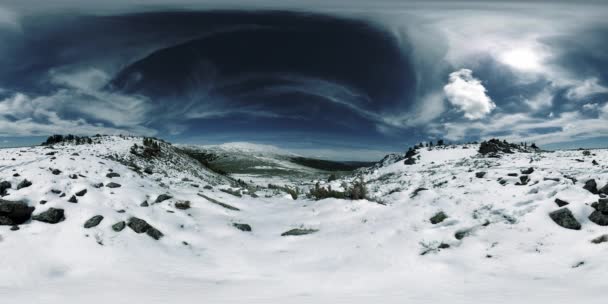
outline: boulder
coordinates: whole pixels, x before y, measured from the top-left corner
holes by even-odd
[[[606,185],[599,189],[598,192],[600,194],[608,195],[608,184],[606,184]]]
[[[601,212],[606,213],[608,214],[608,198],[600,198],[597,203],[597,207],[596,210]]]
[[[146,234],[156,240],[158,240],[164,236],[164,234],[155,228],[151,226],[150,227],[146,232]]]
[[[31,182],[26,179],[24,179],[24,180],[20,182],[17,186],[17,190],[28,187],[32,185],[32,182]]]
[[[65,220],[64,210],[62,209],[50,208],[49,209],[39,214],[32,217],[33,220],[35,220],[47,223],[54,224],[58,223],[64,220]]]
[[[155,203],[160,203],[164,201],[172,198],[172,196],[166,194],[162,194],[160,195],[156,198]]]
[[[19,225],[24,223],[30,219],[31,215],[35,208],[28,206],[25,202],[17,201],[12,201],[4,200],[0,199],[0,225]]]
[[[11,188],[11,183],[7,181],[3,181],[1,182],[0,183],[0,196],[6,196],[7,194],[7,190]]]
[[[584,186],[583,189],[587,190],[592,193],[594,194],[598,194],[598,191],[596,181],[593,179],[586,181]]]
[[[107,184],[106,187],[111,188],[117,188],[121,187],[121,185],[113,182],[111,182]]]
[[[592,212],[590,216],[589,215],[589,220],[593,222],[598,225],[603,226],[608,226],[608,215],[600,211],[599,211],[595,210],[597,211]]]
[[[182,210],[185,210],[190,209],[190,201],[179,201],[175,203],[175,208]]]
[[[134,232],[139,233],[143,233],[147,231],[151,226],[144,220],[140,219],[136,217],[131,217],[128,222],[128,227],[132,229]]]
[[[115,232],[119,232],[121,231],[126,227],[126,223],[123,221],[119,221],[121,222],[118,222],[113,225],[112,224],[112,228]]]
[[[579,230],[581,229],[581,225],[576,219],[572,213],[568,208],[563,208],[549,213],[550,218],[557,224],[562,227],[568,229]]]
[[[318,229],[310,229],[297,228],[286,231],[280,235],[282,236],[297,236],[310,234],[318,232]]]
[[[68,198],[68,202],[73,203],[78,203],[78,201],[76,197],[77,196],[72,195],[70,198],[69,200]]]
[[[534,168],[531,167],[526,169],[521,170],[521,173],[527,175],[532,174],[534,172]]]
[[[248,232],[252,231],[252,229],[250,225],[241,223],[233,223],[233,226],[238,229],[242,231]]]
[[[97,226],[104,218],[104,217],[100,215],[96,215],[91,218],[84,223],[84,228],[91,228]]]
[[[556,197],[555,202],[560,208],[569,204],[569,202],[562,200],[558,198],[557,199]]]
[[[443,221],[449,217],[442,211],[441,211],[437,213],[432,217],[430,218],[430,222],[433,224],[437,224],[442,222]]]
[[[75,193],[76,196],[80,197],[84,196],[87,192],[87,189],[82,189],[84,190],[81,190]]]

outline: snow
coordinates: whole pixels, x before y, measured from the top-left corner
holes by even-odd
[[[151,161],[155,171],[152,175],[136,173],[120,160],[129,159],[129,149],[139,138],[105,137],[93,145],[56,145],[55,150],[39,147],[0,150],[0,180],[9,180],[13,185],[5,199],[26,201],[35,208],[34,215],[51,207],[66,209],[66,221],[54,225],[33,221],[21,225],[19,231],[10,231],[8,226],[0,226],[0,298],[7,302],[36,303],[319,303],[421,303],[438,302],[535,303],[550,302],[603,303],[608,269],[608,243],[592,244],[590,240],[608,232],[608,227],[598,226],[587,219],[598,196],[582,189],[585,180],[593,177],[600,187],[608,183],[608,150],[591,150],[596,156],[583,156],[581,151],[559,151],[551,153],[515,153],[498,158],[480,158],[475,145],[420,150],[420,159],[416,165],[406,165],[401,161],[363,174],[372,200],[310,200],[303,197],[293,200],[290,196],[260,189],[256,198],[245,194],[241,198],[218,190],[232,186],[229,181],[172,152],[171,146],[163,146],[163,153],[171,157]],[[137,234],[127,227],[121,232],[113,232],[111,225],[132,216],[143,218],[166,235],[157,241],[144,234]],[[563,229],[550,219],[548,213],[557,209],[555,197],[571,202],[568,207],[583,226],[579,231]],[[530,167],[535,169],[527,186],[517,186],[518,177],[506,176]],[[319,229],[316,233],[301,236],[281,237],[281,233],[293,228]],[[83,229],[84,221],[97,214],[105,216],[100,225],[90,229]],[[173,195],[172,199],[145,208],[138,205],[145,200],[151,203],[162,193]],[[199,193],[241,209],[237,212],[206,201]],[[89,191],[75,204],[66,202],[72,193],[85,188]],[[449,215],[444,222],[434,225],[428,221],[439,210]],[[174,203],[189,199],[193,208],[186,210],[175,209]],[[92,188],[93,183],[121,183],[121,188]],[[253,232],[244,232],[232,227],[233,222],[250,224]],[[15,185],[26,177],[33,186],[17,190]],[[458,241],[453,234],[469,228],[471,234]],[[442,242],[451,247],[422,254],[426,247],[436,248]],[[52,188],[68,194],[63,198],[51,193]],[[121,177],[106,178],[110,168]],[[61,169],[61,175],[53,175],[48,168]],[[474,175],[479,171],[488,172],[482,179]],[[70,179],[68,174],[80,174],[86,177]],[[499,177],[508,181],[503,187],[498,181]],[[596,159],[601,165],[592,166],[591,159]],[[576,184],[562,175],[577,178]],[[428,189],[414,194],[420,186]],[[57,151],[56,155],[44,155],[50,151]]]

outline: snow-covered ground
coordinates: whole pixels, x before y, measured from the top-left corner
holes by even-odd
[[[590,240],[608,233],[608,228],[587,220],[600,196],[583,189],[586,180],[595,178],[599,189],[608,183],[608,150],[591,150],[592,155],[584,156],[582,151],[504,154],[501,158],[484,158],[477,154],[477,145],[420,150],[418,163],[409,166],[400,161],[360,173],[367,184],[370,200],[311,200],[301,196],[295,201],[288,194],[261,188],[242,192],[241,198],[220,189],[238,189],[233,180],[209,171],[168,144],[161,144],[161,155],[148,160],[129,153],[133,144],[142,145],[142,138],[100,137],[92,144],[25,148],[0,150],[0,180],[12,183],[2,200],[22,200],[35,207],[34,216],[52,207],[65,209],[65,220],[54,225],[31,219],[12,232],[11,226],[0,226],[0,298],[3,303],[394,303],[603,303],[608,285],[608,242],[596,244]],[[558,209],[555,198],[569,202],[568,208],[583,227],[579,230],[566,229],[556,224],[547,214]],[[132,217],[142,218],[165,235],[158,240],[128,228],[116,233],[111,226]],[[315,233],[297,236],[280,236],[292,228],[315,229]],[[105,217],[96,227],[85,229],[83,223],[97,214]],[[516,185],[524,169],[533,168],[526,185]],[[429,219],[442,210],[447,218],[434,225]],[[86,188],[87,192],[74,203],[68,202],[72,195]],[[238,230],[234,224],[249,224],[252,231]],[[16,189],[23,179],[30,180],[32,186]],[[161,193],[173,197],[154,204]],[[345,179],[329,183],[337,190]],[[190,209],[175,208],[189,200]],[[121,187],[107,188],[109,182],[119,183]],[[139,206],[147,200],[149,207]]]

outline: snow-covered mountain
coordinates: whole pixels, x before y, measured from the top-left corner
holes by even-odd
[[[368,199],[354,200],[331,198],[316,200],[306,195],[301,187],[295,198],[289,193],[300,186],[286,183],[284,189],[241,183],[228,176],[215,173],[178,147],[156,140],[136,137],[100,136],[88,142],[63,141],[44,146],[0,150],[0,270],[0,294],[6,302],[35,303],[200,303],[321,303],[378,301],[384,303],[473,302],[530,303],[574,301],[588,303],[604,303],[605,275],[608,270],[608,225],[608,187],[608,150],[497,153],[491,157],[477,153],[480,145],[459,145],[418,149],[409,156],[414,162],[400,158],[327,182],[325,174],[317,177],[318,186],[341,192],[360,179],[365,183]],[[251,151],[264,156],[268,151]]]

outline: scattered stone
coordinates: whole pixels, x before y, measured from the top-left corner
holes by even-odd
[[[51,192],[55,194],[59,194],[62,192],[59,190],[55,189],[51,189]]]
[[[121,231],[125,228],[126,224],[124,221],[119,221],[121,222],[118,222],[113,225],[112,224],[112,228],[115,232],[119,232]]]
[[[120,174],[113,172],[111,172],[105,175],[107,176],[105,177],[109,178],[120,177]]]
[[[544,177],[543,180],[546,181],[550,181],[559,182],[560,180],[561,179],[557,178]]]
[[[584,186],[583,189],[587,190],[592,193],[594,194],[598,194],[598,191],[596,181],[593,179],[586,181]]]
[[[64,220],[65,220],[64,210],[62,209],[50,208],[49,209],[39,214],[32,217],[33,220],[35,220],[47,223],[54,224],[58,223]]]
[[[41,200],[40,199],[39,204],[43,205],[47,203],[47,201],[45,200]]]
[[[556,197],[555,202],[560,208],[569,204],[569,202],[562,200],[558,198],[557,199]]]
[[[516,183],[516,185],[527,185],[529,181],[529,176],[527,175],[521,175],[519,178],[520,182]]]
[[[6,196],[7,194],[7,190],[11,188],[11,183],[7,181],[3,181],[1,182],[0,183],[0,196]]]
[[[122,209],[120,209],[115,212],[119,213],[126,213],[126,210]]]
[[[84,223],[84,228],[88,229],[94,227],[96,227],[104,218],[104,217],[100,215],[96,215],[91,218]]]
[[[17,225],[12,225],[14,226],[11,226],[10,230],[12,231],[16,231],[20,229],[21,228]]]
[[[445,243],[441,243],[438,247],[440,249],[446,249],[450,248],[450,245]]]
[[[430,222],[433,224],[437,224],[442,222],[443,221],[449,217],[442,211],[441,211],[437,213],[432,217],[430,218]]]
[[[140,206],[143,207],[148,207],[149,205],[147,201],[145,201],[141,203]]]
[[[209,190],[213,189],[213,187],[209,185],[205,185],[203,188],[207,190]]]
[[[104,184],[102,183],[96,183],[92,185],[94,188],[100,188],[104,186]]]
[[[18,177],[21,175],[19,173],[15,173],[14,172],[13,177]]]
[[[29,180],[25,179],[17,185],[17,190],[28,187],[32,185],[32,182],[28,181]]]
[[[572,213],[568,208],[563,208],[549,213],[550,218],[557,224],[562,227],[568,229],[579,230],[581,229],[581,225],[576,219]]]
[[[592,243],[596,244],[605,243],[603,242],[608,242],[608,234],[605,234],[591,240]]]
[[[478,172],[475,174],[477,178],[483,178],[486,174],[486,172]]]
[[[78,175],[74,174],[72,174],[68,176],[70,177],[68,178],[73,179],[78,179]]]
[[[499,179],[499,183],[504,186],[506,184],[507,184],[508,181],[503,179]]]
[[[150,167],[146,167],[144,170],[144,173],[149,174],[153,174],[153,172],[151,168]]]
[[[472,233],[472,229],[470,228],[467,229],[459,230],[455,232],[454,236],[457,240],[461,240],[466,237],[468,236]]]
[[[147,235],[151,237],[156,240],[158,240],[164,236],[164,234],[155,228],[151,226],[150,227],[147,231],[146,230]]]
[[[591,221],[598,225],[603,226],[608,226],[608,215],[600,211],[598,211],[596,210],[590,214],[589,219]]]
[[[105,186],[109,188],[117,188],[121,187],[121,185],[113,182],[111,182],[106,185]]]
[[[597,166],[600,164],[595,160],[593,160],[592,163],[593,165]]]
[[[507,175],[511,177],[517,177],[518,175],[518,173],[508,173]]]
[[[72,195],[68,201],[68,202],[73,203],[78,203],[78,201],[76,197],[77,196]]]
[[[12,201],[4,200],[0,199],[0,225],[19,225],[24,223],[30,219],[31,215],[35,208],[27,205],[27,203],[20,201]]]
[[[179,201],[175,203],[175,208],[182,210],[185,210],[190,209],[190,201]]]
[[[67,195],[64,193],[62,193],[58,196],[61,198],[65,197]]]
[[[147,231],[151,226],[144,220],[140,219],[136,217],[131,217],[127,225],[135,232],[139,234],[139,233],[143,233]]]
[[[87,192],[87,189],[84,189],[75,193],[76,196],[80,197],[84,196]]]
[[[417,162],[416,161],[414,157],[409,157],[405,159],[404,162],[405,165],[413,165]]]
[[[419,192],[423,191],[427,191],[429,189],[422,187],[415,189],[410,196],[410,198],[413,198],[417,196]]]
[[[155,203],[160,203],[164,201],[172,198],[172,196],[166,194],[162,194],[160,195],[156,198]]]
[[[597,203],[597,208],[595,209],[601,212],[606,213],[608,214],[608,199],[606,198],[600,198]]]
[[[532,174],[534,172],[534,168],[530,167],[531,168],[521,170],[521,173],[527,175]]]
[[[250,225],[241,223],[233,223],[233,226],[238,229],[242,231],[248,232],[252,231],[252,229]]]
[[[308,229],[297,228],[286,231],[280,235],[282,236],[297,236],[310,234],[318,232],[318,229]]]
[[[606,185],[599,189],[598,192],[600,194],[608,195],[608,184],[606,184]]]
[[[50,172],[54,175],[58,175],[62,173],[63,172],[58,169],[54,169]]]

